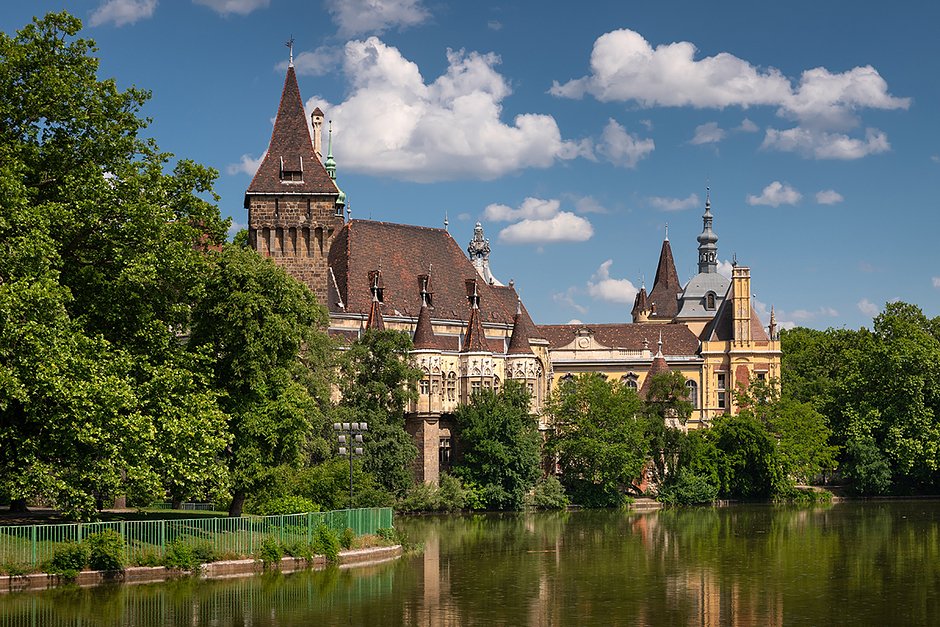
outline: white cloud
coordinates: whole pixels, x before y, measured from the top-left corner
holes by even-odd
[[[491,30],[495,31],[499,31],[503,28],[503,24],[497,20],[491,20],[487,22],[487,27]]]
[[[659,197],[655,196],[649,198],[650,205],[662,211],[670,212],[682,210],[694,207],[699,205],[699,197],[694,192],[685,198]]]
[[[203,5],[208,7],[222,15],[236,14],[241,15],[247,15],[256,10],[261,8],[265,8],[269,6],[271,0],[193,0],[195,4]]]
[[[581,197],[573,197],[576,212],[580,214],[587,214],[592,213],[605,214],[609,212],[607,208],[600,204],[601,203],[591,196],[585,196]]]
[[[233,221],[230,226],[227,233],[227,238],[230,242],[234,236],[240,231],[247,228],[247,225],[243,224]]]
[[[732,273],[734,266],[731,261],[725,260],[723,261],[719,260],[717,264],[717,272],[728,279],[732,279]]]
[[[545,219],[526,219],[506,227],[499,233],[499,241],[507,243],[544,243],[568,241],[585,241],[593,237],[593,228],[589,221],[584,218],[569,212],[559,212],[555,216]]]
[[[615,165],[633,169],[639,161],[653,152],[655,145],[652,139],[642,139],[627,132],[624,127],[611,118],[602,133],[601,142],[597,148],[598,152]]]
[[[799,202],[802,198],[802,194],[787,184],[780,183],[779,181],[774,181],[764,188],[760,196],[750,195],[747,196],[747,203],[752,206],[757,205],[766,205],[777,207],[782,204],[787,205],[793,205]]]
[[[333,106],[317,96],[307,101],[308,110],[318,105],[334,123],[334,153],[341,169],[422,182],[459,179],[494,179],[526,168],[551,166],[558,159],[574,158],[579,152],[578,145],[563,140],[553,116],[528,113],[517,115],[511,125],[500,121],[501,102],[511,91],[507,82],[494,68],[499,62],[497,55],[447,50],[447,73],[426,84],[417,65],[403,57],[399,50],[372,36],[368,40],[347,42],[343,55],[343,71],[350,84],[349,97],[343,102]]]
[[[739,126],[734,129],[734,130],[742,132],[757,132],[759,128],[756,123],[755,123],[748,118],[744,118]]]
[[[506,205],[500,204],[490,204],[484,210],[484,219],[494,221],[515,221],[525,219],[545,219],[553,217],[559,213],[560,201],[556,199],[546,200],[530,197],[526,197],[518,209],[514,209]]]
[[[822,159],[855,160],[871,154],[883,153],[890,150],[890,144],[885,133],[877,129],[870,128],[865,131],[865,139],[852,138],[842,133],[833,133],[805,128],[797,127],[785,130],[767,129],[761,148],[789,152],[795,152],[809,158]]]
[[[828,190],[823,190],[816,193],[815,197],[818,204],[829,205],[836,204],[842,202],[845,198],[839,193],[832,189]]]
[[[312,51],[303,51],[294,57],[295,72],[299,75],[310,76],[321,76],[335,69],[339,64],[342,58],[342,50],[336,47],[328,46],[321,46]],[[289,62],[285,60],[278,63],[274,68],[280,71],[286,71]]]
[[[368,33],[378,33],[391,28],[402,28],[421,24],[429,18],[430,14],[422,5],[421,0],[343,0],[339,2],[328,3],[327,7],[339,29],[340,34],[346,36]]]
[[[940,288],[940,277],[932,277],[932,284],[934,288]]]
[[[239,163],[228,165],[226,169],[227,174],[232,175],[243,173],[253,177],[264,158],[266,152],[257,158],[254,158],[247,154],[243,154],[240,159]]]
[[[89,23],[92,27],[110,23],[118,27],[124,26],[152,16],[157,5],[157,0],[107,0],[92,13]]]
[[[940,163],[940,155],[939,155],[936,154],[931,156],[931,160],[937,163]]]
[[[580,98],[588,94],[601,101],[634,101],[643,107],[666,106],[722,109],[731,106],[746,108],[756,106],[774,107],[778,116],[797,121],[798,126],[784,131],[768,131],[765,147],[779,148],[796,139],[785,134],[799,134],[800,155],[820,158],[855,158],[887,150],[887,137],[871,128],[864,139],[851,138],[843,132],[859,124],[859,112],[865,109],[908,109],[911,99],[892,96],[885,81],[872,66],[859,66],[838,74],[821,67],[805,70],[795,82],[775,68],[760,68],[727,52],[697,59],[695,45],[685,41],[653,46],[636,31],[621,29],[601,35],[594,43],[590,61],[590,75],[562,83],[555,81],[549,93],[560,97]],[[756,130],[750,122],[740,128],[747,131]]]
[[[575,318],[574,318],[570,320],[565,324],[572,325],[580,325],[584,323],[579,319]]]
[[[709,122],[696,127],[694,136],[690,141],[691,144],[696,145],[711,143],[717,143],[723,140],[726,135],[726,131],[718,126],[718,122]]]
[[[859,311],[867,315],[872,316],[876,316],[880,311],[879,307],[870,301],[866,298],[864,298],[857,303]]]
[[[587,313],[588,308],[577,302],[576,297],[580,292],[577,287],[571,285],[565,292],[552,294],[553,301],[563,304],[576,310],[578,313],[583,314]]]
[[[594,298],[610,302],[632,304],[638,289],[628,279],[616,279],[610,277],[610,268],[613,262],[611,258],[600,264],[598,269],[587,283],[588,294]]]

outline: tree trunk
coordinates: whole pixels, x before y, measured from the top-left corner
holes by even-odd
[[[10,503],[10,513],[28,513],[27,503],[26,499],[12,499]]]
[[[174,510],[178,510],[182,509],[182,506],[183,500],[180,498],[173,497],[171,503],[171,509]]]
[[[246,493],[240,490],[236,490],[233,495],[233,498],[228,513],[229,517],[241,517],[243,508],[246,497]]]

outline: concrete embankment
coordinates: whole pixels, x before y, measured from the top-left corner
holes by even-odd
[[[189,576],[196,576],[207,579],[216,579],[249,576],[263,572],[267,569],[262,561],[253,559],[245,559],[214,562],[204,564],[195,572],[176,570],[163,567],[129,567],[122,572],[86,571],[80,572],[74,581],[68,581],[57,575],[45,573],[37,573],[19,576],[0,576],[0,592],[43,590],[69,584],[85,587],[111,583],[132,584],[158,582]],[[340,552],[337,563],[341,569],[372,565],[396,559],[402,555],[402,547],[397,545],[388,547],[378,547],[345,551]],[[326,568],[328,564],[323,556],[316,556],[309,562],[301,558],[284,557],[276,568],[283,574],[307,569],[317,570]],[[276,567],[268,566],[267,571]]]

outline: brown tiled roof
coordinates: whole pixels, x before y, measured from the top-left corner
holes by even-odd
[[[267,152],[246,193],[246,208],[248,196],[254,194],[300,193],[338,195],[338,190],[315,153],[306,118],[294,68],[289,66],[285,81],[278,111]],[[289,171],[303,171],[303,181],[289,182],[280,180],[282,168]]]
[[[713,319],[706,324],[701,333],[701,338],[705,341],[734,341],[733,308],[733,283],[725,299],[720,306]],[[752,306],[750,320],[751,340],[758,343],[765,343],[770,342],[767,333]]]
[[[660,374],[670,372],[670,369],[665,359],[661,353],[657,353],[651,364],[646,378],[639,392],[640,398],[646,398],[654,376]]]
[[[481,319],[482,315],[482,311],[478,305],[480,300],[478,285],[481,282],[474,278],[465,281],[468,298],[471,302],[470,316],[467,325],[462,348],[462,352],[472,352],[487,351],[491,350],[484,333]]]
[[[430,313],[430,308],[423,305],[420,309],[413,337],[413,344],[416,349],[436,349],[441,347],[433,330]]]
[[[478,273],[461,248],[448,232],[442,229],[365,220],[351,220],[337,233],[329,251],[329,264],[335,276],[338,292],[329,281],[329,308],[331,312],[365,313],[369,311],[371,296],[368,272],[381,264],[384,285],[383,312],[387,317],[397,312],[402,315],[415,317],[419,314],[421,302],[420,292],[414,288],[417,277],[427,273],[430,266],[433,291],[431,314],[434,319],[467,322],[470,312],[465,287],[467,279],[479,279]],[[480,321],[486,323],[512,324],[518,298],[515,288],[490,285],[480,280],[477,284],[482,303]],[[523,321],[531,331],[529,337],[540,337],[523,305]],[[337,306],[341,300],[346,308]]]
[[[663,242],[653,286],[648,296],[648,300],[653,309],[652,318],[663,319],[672,319],[677,315],[679,306],[677,296],[682,290],[682,286],[680,285],[669,240],[667,238]]]
[[[384,320],[381,311],[381,304],[376,298],[371,303],[370,309],[365,328],[377,330],[384,330],[385,328]]]
[[[514,317],[514,324],[508,347],[507,354],[513,355],[532,354],[532,350],[530,345],[526,327],[523,321],[523,317],[521,311],[521,302],[519,302],[517,313]]]
[[[695,355],[699,347],[699,340],[685,324],[637,323],[615,323],[610,324],[542,325],[537,326],[541,335],[548,340],[551,348],[556,349],[569,345],[575,338],[579,330],[586,328],[593,332],[595,340],[604,346],[629,350],[644,350],[644,340],[647,340],[647,348],[654,349],[662,332],[663,352],[668,355]]]
[[[631,314],[635,319],[641,312],[646,310],[649,308],[647,294],[646,290],[644,285],[638,292],[635,298],[635,302]]]

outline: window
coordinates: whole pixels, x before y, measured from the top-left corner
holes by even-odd
[[[726,409],[726,373],[721,372],[717,374],[717,405],[718,409]]]
[[[447,400],[452,401],[456,401],[456,387],[457,389],[456,372],[451,372],[447,374],[446,386],[446,390]]]
[[[449,466],[451,458],[451,439],[448,437],[441,437],[439,441],[439,463],[441,467]]]
[[[698,386],[696,382],[692,380],[687,380],[685,385],[687,389],[689,402],[691,402],[694,409],[699,409],[698,390]]]
[[[440,380],[434,377],[431,381],[431,394],[436,395],[440,394]]]
[[[757,375],[757,380],[761,382],[766,382],[766,373],[762,372],[758,372]]]
[[[478,394],[481,390],[481,381],[479,380],[474,380],[472,381],[471,382],[471,394]]]
[[[630,389],[637,390],[638,388],[638,375],[631,373],[623,376],[621,379],[623,385]]]
[[[429,380],[427,379],[421,379],[420,382],[420,395],[427,395],[430,393]]]
[[[280,181],[291,182],[303,182],[303,172],[299,171],[281,171],[280,176]]]
[[[716,296],[714,292],[708,292],[706,296],[706,310],[714,310],[716,305]]]

